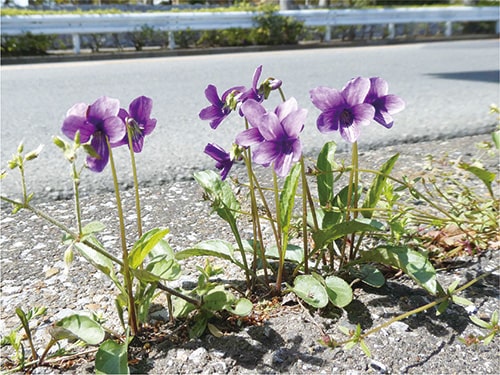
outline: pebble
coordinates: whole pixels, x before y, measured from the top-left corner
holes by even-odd
[[[189,355],[188,360],[197,366],[204,366],[208,361],[209,357],[208,352],[205,348],[201,347],[199,347]]]
[[[382,363],[378,361],[374,360],[373,359],[370,363],[370,367],[381,374],[386,374],[387,372],[387,367]]]

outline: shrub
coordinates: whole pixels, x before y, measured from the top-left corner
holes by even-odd
[[[38,55],[45,55],[53,43],[56,37],[53,35],[34,35],[28,32],[26,34],[18,36],[8,36],[2,37],[1,50],[2,55],[7,56]]]

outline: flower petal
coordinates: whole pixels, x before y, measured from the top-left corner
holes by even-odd
[[[221,108],[218,107],[214,105],[212,105],[202,109],[199,114],[199,118],[202,120],[209,120],[218,119],[222,114]]]
[[[80,142],[84,143],[88,142],[91,136],[96,130],[95,126],[91,123],[87,121],[85,117],[70,115],[64,119],[62,127],[62,132],[69,138],[73,140],[75,139],[76,132],[79,131],[80,133]]]
[[[285,177],[289,172],[291,168],[292,164],[292,160],[293,154],[280,154],[276,159],[274,163],[274,169],[276,173],[279,177]]]
[[[88,108],[89,107],[87,104],[83,103],[78,103],[74,105],[67,111],[66,115],[67,117],[71,116],[86,117]]]
[[[109,157],[109,152],[106,141],[105,136],[102,132],[96,132],[92,138],[91,143],[92,147],[101,158],[95,158],[87,155],[86,161],[89,169],[95,172],[102,172],[107,164]]]
[[[216,144],[207,144],[204,150],[204,152],[215,160],[217,161],[221,161],[227,159],[229,159],[229,154],[222,148]]]
[[[356,142],[359,137],[360,133],[360,128],[358,124],[354,122],[354,123],[349,126],[341,126],[340,129],[340,134],[342,138],[351,143],[352,143]]]
[[[235,143],[243,147],[248,147],[258,143],[260,143],[264,141],[264,139],[258,128],[249,128],[239,133],[236,138]]]
[[[258,164],[265,166],[270,165],[275,159],[279,155],[279,151],[275,143],[271,142],[262,142],[255,147],[253,151],[253,161]]]
[[[157,120],[155,119],[150,119],[144,124],[143,135],[150,135],[155,128],[157,123]]]
[[[118,99],[110,98],[111,97],[102,96],[95,101],[91,106],[90,104],[87,114],[87,118],[92,119],[96,119],[103,120],[109,117],[117,116],[119,112],[120,108],[120,104]]]
[[[150,117],[152,110],[153,101],[149,98],[144,96],[140,96],[132,101],[129,106],[129,110],[130,116],[134,118],[139,124],[146,124]]]
[[[298,138],[300,134],[304,127],[305,122],[307,115],[307,109],[299,109],[292,112],[282,120],[282,125],[287,135],[291,138]]]
[[[357,78],[350,80],[342,90],[342,94],[347,104],[351,106],[361,103],[363,103],[370,89],[370,79],[362,77],[357,77]]]
[[[263,66],[261,65],[257,67],[253,75],[252,87],[256,90],[257,88],[258,82],[260,78]]]
[[[341,112],[333,111],[328,111],[330,112],[325,112],[321,113],[317,120],[317,126],[318,130],[322,133],[327,133],[335,131],[337,131],[339,127],[339,113]]]
[[[380,97],[387,95],[388,91],[388,83],[383,79],[379,77],[371,77],[370,80],[370,89],[367,96],[367,101],[373,100]]]
[[[271,112],[272,113],[267,113],[261,117],[259,122],[257,125],[260,132],[264,139],[268,141],[276,141],[281,139],[286,136],[283,128],[278,118],[275,113]]]
[[[125,124],[121,118],[117,116],[112,116],[114,117],[109,117],[104,120],[103,125],[103,129],[104,133],[108,136],[110,143],[118,142],[123,139],[126,135],[126,128]]]
[[[322,86],[310,90],[310,96],[313,103],[317,108],[324,112],[340,106],[344,106],[345,102],[344,98],[338,90]]]
[[[298,109],[298,105],[296,100],[293,96],[287,100],[279,105],[278,106],[275,111],[275,112],[279,119],[281,121],[292,112],[297,110]]]
[[[257,127],[261,117],[266,113],[265,108],[258,102],[253,99],[249,99],[243,103],[241,107],[241,111],[252,127]]]
[[[213,85],[209,84],[205,90],[205,95],[209,102],[217,106],[222,106],[222,103],[218,95],[217,88]]]
[[[356,123],[360,125],[369,125],[375,114],[375,108],[370,104],[366,103],[362,103],[351,107],[351,111],[353,115],[354,121]]]

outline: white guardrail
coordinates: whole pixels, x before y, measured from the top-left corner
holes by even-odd
[[[71,34],[73,38],[74,53],[80,53],[80,34],[103,33],[118,33],[135,31],[146,25],[155,29],[169,32],[169,48],[176,48],[172,32],[187,30],[207,30],[237,28],[251,28],[255,26],[254,19],[260,13],[254,12],[153,12],[145,13],[62,15],[1,16],[1,35],[19,35],[29,32],[33,34]],[[457,6],[455,7],[401,8],[360,9],[336,9],[300,10],[278,11],[279,15],[292,17],[303,22],[307,26],[326,26],[325,40],[329,41],[331,37],[331,27],[343,25],[370,25],[383,24],[388,25],[389,38],[395,38],[395,24],[446,22],[445,36],[452,36],[452,22],[491,21],[496,22],[496,33],[500,34],[499,7],[475,7]]]

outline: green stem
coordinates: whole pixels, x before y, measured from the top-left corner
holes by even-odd
[[[265,255],[265,247],[261,228],[256,199],[255,188],[256,178],[253,172],[251,161],[251,155],[248,149],[245,152],[245,163],[249,180],[249,188],[251,203],[251,210],[253,233],[253,247],[254,257],[252,266],[254,274],[256,273],[257,258],[260,257],[262,264],[264,274],[264,278],[266,285],[269,285],[267,265],[267,261]],[[256,246],[258,246],[260,251],[260,255],[258,254]],[[254,240],[258,238],[258,242]]]
[[[137,321],[137,315],[135,307],[135,303],[133,294],[132,277],[130,272],[129,257],[126,240],[124,218],[116,169],[114,162],[112,149],[107,136],[106,135],[106,140],[109,153],[109,160],[113,178],[119,222],[122,252],[123,272],[128,301],[128,318],[132,336],[136,336],[139,329]]]
[[[135,158],[135,154],[133,148],[132,136],[130,128],[127,123],[127,128],[128,142],[130,153],[131,163],[133,175],[135,195],[135,202],[137,219],[137,223],[138,237],[140,238],[142,235],[142,221],[141,208],[140,201],[139,188]]]
[[[309,264],[308,241],[307,218],[307,210],[308,192],[309,188],[307,182],[305,167],[304,159],[302,156],[300,160],[301,165],[302,189],[302,234],[303,238],[304,264],[304,273],[307,274],[309,273],[309,269],[308,262]],[[314,211],[312,214],[314,215]]]
[[[24,204],[20,202],[13,200],[4,196],[0,196],[0,199],[15,206],[19,206],[32,212],[41,218],[58,228],[72,237],[74,241],[79,241],[92,249],[108,258],[114,262],[119,266],[122,267],[123,265],[122,261],[102,249],[94,244],[86,240],[82,241],[80,236],[72,230],[66,226],[50,216],[32,206],[28,204]]]
[[[276,282],[276,290],[278,294],[281,292],[281,285],[283,278],[284,265],[285,255],[287,243],[287,234],[283,233],[281,219],[280,209],[279,192],[278,181],[277,176],[275,171],[273,171],[273,182],[275,201],[278,237],[277,248],[278,248],[279,260],[278,272]]]
[[[77,221],[78,234],[81,236],[83,234],[82,229],[81,210],[79,194],[80,177],[78,172],[74,161],[70,164],[72,164],[72,176],[74,195],[75,209],[75,213]]]

